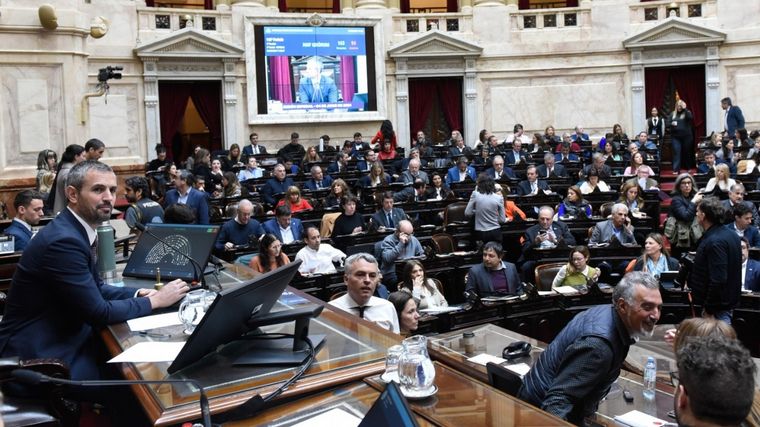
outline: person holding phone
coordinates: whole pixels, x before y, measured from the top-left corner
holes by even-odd
[[[616,203],[611,210],[612,214],[610,219],[597,223],[594,228],[589,243],[591,245],[598,245],[606,243],[612,243],[615,239],[622,244],[630,245],[637,244],[634,235],[634,228],[628,215],[628,207],[622,203]]]

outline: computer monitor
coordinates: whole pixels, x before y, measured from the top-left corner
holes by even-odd
[[[122,274],[126,277],[147,278],[156,278],[156,271],[159,267],[162,281],[180,279],[191,281],[204,272],[198,272],[196,267],[186,258],[189,257],[196,261],[202,268],[206,267],[208,261],[220,227],[216,225],[158,224],[146,224],[146,232],[142,233],[132,253]],[[166,244],[151,236],[147,231],[162,239]],[[180,252],[188,257],[182,256]]]
[[[238,338],[249,330],[249,322],[268,314],[296,273],[302,261],[297,260],[228,289],[221,290],[192,334],[188,339],[182,349],[168,369],[168,373],[173,373],[195,362],[216,349],[219,346],[230,342]]]
[[[382,426],[407,427],[417,427],[418,425],[414,414],[409,407],[407,401],[401,393],[398,385],[394,382],[390,382],[366,414],[359,426],[359,427]]]

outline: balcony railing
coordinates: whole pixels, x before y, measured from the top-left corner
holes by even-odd
[[[632,23],[642,23],[652,21],[657,21],[666,19],[672,15],[682,18],[716,18],[717,0],[683,0],[679,1],[664,0],[639,3],[634,3],[630,5],[630,14]]]
[[[178,30],[189,27],[202,31],[209,32],[226,39],[231,37],[231,12],[227,11],[194,9],[144,7],[137,10],[138,16],[138,28],[140,41],[144,43]]]
[[[425,32],[434,29],[446,32],[471,32],[472,28],[472,14],[450,13],[442,12],[444,13],[429,13],[399,14],[393,16],[395,32],[397,34],[415,34]]]
[[[511,27],[512,30],[525,30],[585,27],[590,25],[590,7],[574,7],[571,8],[531,9],[520,10],[510,15]]]

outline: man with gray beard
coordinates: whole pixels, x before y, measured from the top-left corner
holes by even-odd
[[[646,272],[631,272],[623,278],[613,291],[611,306],[596,306],[578,315],[566,326],[541,355],[530,371],[525,375],[518,397],[550,413],[576,424],[581,423],[584,418],[593,414],[617,377],[631,345],[640,338],[652,335],[661,312],[662,301],[657,280]]]

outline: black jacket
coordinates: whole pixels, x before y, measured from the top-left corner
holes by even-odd
[[[715,224],[705,231],[698,245],[693,267],[687,283],[692,292],[694,304],[702,305],[707,313],[712,314],[718,311],[732,310],[737,306],[741,293],[741,248],[740,239],[735,232],[719,224]]]

